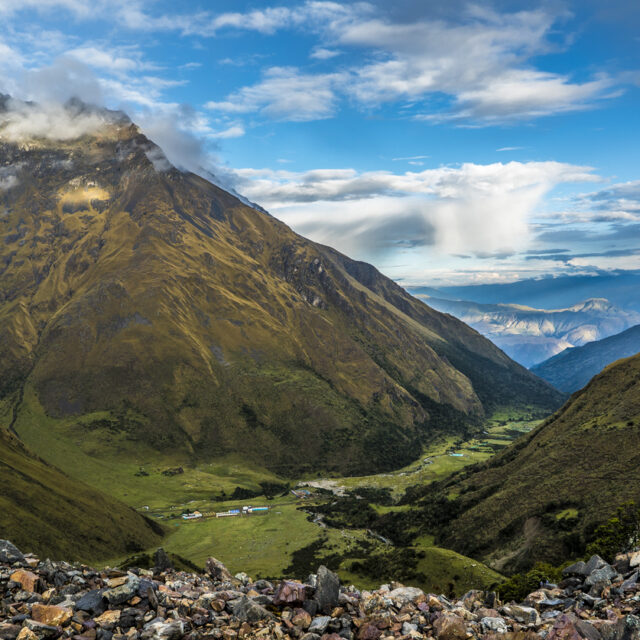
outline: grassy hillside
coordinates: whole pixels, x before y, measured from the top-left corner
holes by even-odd
[[[467,326],[420,303],[374,269],[300,237],[283,224],[197,176],[168,168],[160,151],[122,115],[101,114],[109,122],[93,135],[67,142],[30,140],[28,145],[2,142],[0,130],[0,162],[14,168],[17,185],[0,193],[0,321],[0,399],[10,397],[17,402],[17,433],[26,434],[21,414],[32,410],[22,399],[24,387],[30,387],[48,419],[74,422],[90,440],[105,443],[97,458],[108,452],[129,456],[142,447],[182,460],[209,461],[239,454],[249,465],[267,466],[271,472],[291,476],[320,468],[339,473],[369,473],[401,466],[414,458],[422,442],[441,431],[464,432],[475,428],[495,406],[533,404],[548,410],[559,405],[560,395]],[[45,458],[48,454],[35,433],[28,441]]]
[[[146,519],[122,503],[62,473],[31,454],[12,434],[0,428],[0,538],[11,539],[18,547],[55,559],[93,561],[107,558],[119,553],[131,553],[159,543],[164,532],[160,526]]]
[[[618,505],[630,500],[640,501],[640,355],[610,365],[582,390],[574,394],[562,409],[538,428],[492,459],[463,471],[441,485],[439,489],[453,498],[449,505],[449,516],[441,527],[440,542],[468,555],[482,559],[498,569],[511,570],[526,567],[538,560],[560,562],[569,555],[582,552],[596,525],[612,515]]]
[[[604,339],[588,343],[580,347],[568,349],[549,359],[531,368],[532,371],[562,391],[571,392],[578,390],[588,383],[590,379],[611,363],[622,358],[630,357],[640,352],[640,324],[617,334]]]

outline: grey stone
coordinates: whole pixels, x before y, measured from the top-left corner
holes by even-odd
[[[617,576],[617,572],[609,565],[607,564],[602,567],[591,572],[585,581],[585,585],[590,586],[602,583],[608,583]]]
[[[206,571],[210,576],[212,578],[217,581],[229,581],[233,578],[231,574],[222,562],[212,557],[209,557],[206,562]]]
[[[329,613],[338,603],[340,584],[339,577],[324,566],[320,566],[317,575],[317,587],[313,598],[318,602],[319,608],[323,613]]]
[[[419,625],[408,622],[404,622],[402,626],[402,634],[404,635],[408,635],[412,632],[414,632],[418,630],[418,626]]]
[[[24,555],[20,551],[14,544],[7,540],[0,540],[0,562],[5,563],[12,564],[16,562],[21,562],[25,560]]]
[[[321,636],[315,633],[307,632],[299,639],[302,640],[320,640]]]
[[[582,560],[569,566],[562,570],[562,574],[565,576],[572,576],[574,575],[585,576],[589,574],[586,572],[587,566]]]
[[[97,589],[86,592],[75,604],[75,608],[78,610],[86,611],[94,616],[99,615],[104,612],[106,608],[105,606],[103,597],[104,589]]]
[[[140,583],[140,579],[136,576],[132,574],[129,574],[126,583],[118,587],[106,590],[103,595],[111,605],[117,605],[125,603],[137,594]]]
[[[20,625],[1,622],[0,625],[0,640],[15,640],[19,633],[20,633],[21,627]]]
[[[423,596],[424,592],[420,589],[415,587],[400,587],[389,592],[388,597],[401,606],[413,601],[417,598]]]
[[[486,617],[481,619],[481,625],[485,631],[492,631],[496,633],[507,633],[508,629],[507,625],[503,619],[498,617]]]
[[[604,561],[601,557],[597,555],[593,555],[586,564],[585,569],[585,573],[584,575],[588,576],[594,571],[603,567],[607,565],[606,561]]]
[[[152,640],[180,640],[184,634],[184,623],[180,620],[169,622],[157,622],[151,626],[153,633]]]
[[[320,616],[313,619],[309,627],[308,631],[311,633],[316,633],[322,635],[326,630],[331,620],[331,616]]]
[[[312,600],[307,600],[303,603],[302,608],[306,611],[313,617],[318,613],[318,605],[317,601],[310,599]]]
[[[173,569],[173,565],[168,555],[163,548],[158,548],[154,554],[153,561],[154,559],[154,569],[158,571],[165,571],[171,569]]]
[[[27,628],[34,632],[38,637],[42,638],[46,638],[58,636],[59,632],[57,627],[48,625],[29,619],[27,619],[24,624]]]
[[[580,635],[587,640],[602,640],[602,636],[598,630],[588,621],[579,619],[573,624]]]
[[[243,622],[248,622],[252,623],[260,620],[272,618],[273,616],[268,611],[245,595],[229,604],[234,615]]]
[[[517,621],[524,624],[540,624],[540,616],[535,608],[518,605],[511,605],[502,609]]]
[[[628,615],[621,621],[618,624],[621,629],[621,634],[618,636],[620,640],[640,640],[640,618],[634,615]]]
[[[261,579],[259,580],[258,580],[253,584],[253,588],[258,591],[271,590],[273,589],[273,584],[267,580]]]

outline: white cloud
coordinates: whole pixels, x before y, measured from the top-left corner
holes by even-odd
[[[340,44],[376,49],[383,58],[355,70],[355,79],[348,89],[363,104],[375,104],[401,99],[416,99],[439,93],[450,96],[452,103],[450,109],[441,111],[431,109],[427,101],[421,118],[434,120],[452,118],[484,121],[528,118],[584,108],[595,100],[611,97],[614,79],[602,74],[594,79],[583,83],[572,82],[569,77],[537,70],[528,66],[531,56],[549,51],[548,37],[557,16],[540,10],[501,14],[473,9],[458,23],[435,20],[396,25],[379,19],[342,24],[336,38]]]
[[[306,121],[326,118],[332,115],[336,107],[337,98],[334,88],[340,78],[340,74],[307,75],[292,67],[274,67],[266,71],[261,82],[253,86],[245,87],[227,97],[225,101],[210,101],[204,106],[211,110],[232,113],[260,113],[277,120]]]
[[[119,48],[110,46],[107,48],[101,48],[94,46],[83,46],[67,50],[66,55],[72,56],[85,64],[97,69],[104,70],[110,73],[126,73],[157,68],[156,65],[143,61],[141,53],[135,47]]]
[[[284,171],[245,169],[238,171],[237,189],[303,234],[365,259],[374,259],[387,250],[428,246],[447,253],[516,251],[528,243],[530,218],[548,193],[559,183],[593,181],[597,179],[590,168],[554,162],[511,163],[486,165],[470,164],[397,174],[385,171],[360,173],[352,169],[315,170],[303,173]]]
[[[212,138],[225,139],[241,137],[245,135],[245,130],[243,126],[239,125],[232,125],[226,129],[219,131],[214,131],[208,135]]]
[[[581,195],[578,200],[580,206],[588,210],[592,217],[613,220],[634,220],[640,218],[640,180],[614,184],[598,191]]]
[[[18,167],[4,167],[0,168],[0,191],[4,190],[8,190],[16,186],[19,182],[19,181],[15,173]]]
[[[65,140],[74,139],[93,132],[114,119],[105,112],[91,109],[86,109],[79,105],[64,106],[56,103],[36,104],[30,104],[14,100],[10,100],[6,106],[6,110],[0,112],[0,140],[15,142],[20,142],[34,138],[43,138],[55,140]]]
[[[323,60],[327,60],[335,57],[341,55],[341,52],[338,50],[321,47],[317,47],[312,50],[309,57],[313,59]]]
[[[559,16],[545,9],[499,13],[473,5],[460,12],[455,21],[427,18],[404,23],[386,19],[370,5],[362,3],[337,7],[332,3],[308,2],[295,9],[274,8],[242,14],[225,14],[216,18],[214,31],[224,25],[271,33],[279,28],[304,28],[318,33],[322,42],[311,51],[310,58],[328,60],[345,48],[361,53],[364,61],[332,74],[309,75],[297,72],[306,82],[282,87],[295,93],[306,90],[315,82],[331,91],[322,104],[330,103],[330,108],[304,109],[302,119],[324,118],[332,114],[339,99],[350,98],[367,108],[404,100],[412,100],[414,117],[429,121],[456,120],[487,124],[518,119],[527,119],[588,108],[600,101],[620,95],[620,80],[601,73],[586,81],[576,82],[569,76],[536,69],[532,58],[552,51],[549,37]],[[275,99],[268,80],[239,89],[223,101],[210,103],[217,108],[238,113],[261,113],[287,119],[291,110],[274,106],[271,114],[269,106]],[[260,93],[266,90],[267,96],[260,98]],[[443,95],[448,103],[443,106]]]

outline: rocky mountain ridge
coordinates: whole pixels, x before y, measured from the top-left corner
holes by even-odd
[[[531,368],[532,371],[549,382],[562,391],[571,392],[577,391],[588,383],[590,379],[612,363],[620,359],[632,356],[640,352],[640,325],[636,325],[618,334],[597,341],[589,342],[579,347],[568,349],[547,360]]]
[[[210,460],[231,454],[289,477],[319,466],[343,473],[362,473],[400,467],[415,457],[422,441],[439,431],[474,429],[497,406],[524,405],[553,410],[562,396],[463,323],[423,305],[375,269],[301,237],[280,222],[198,176],[173,168],[160,149],[123,115],[72,104],[63,109],[67,133],[28,130],[36,105],[16,106],[9,100],[0,123],[0,162],[5,178],[0,194],[0,386],[0,405],[15,407],[13,425],[26,438],[22,423],[35,413],[42,415],[42,429],[66,428],[55,437],[79,444],[89,455],[111,453],[137,461],[141,445],[185,460]],[[49,446],[40,451],[38,432],[34,430],[27,444],[53,464],[67,464]]]
[[[338,577],[324,566],[305,580],[254,580],[243,573],[232,576],[221,563],[210,557],[204,575],[175,571],[165,553],[158,549],[151,569],[98,569],[24,555],[6,539],[0,543],[0,637],[4,640],[33,640],[67,638],[78,640],[153,640],[267,638],[306,640],[374,640],[409,639],[465,640],[472,637],[493,640],[637,640],[640,636],[640,586],[638,582],[639,552],[619,555],[613,566],[596,556],[565,568],[560,584],[543,584],[521,602],[501,603],[497,592],[470,591],[457,601],[441,595],[427,594],[414,587],[392,583],[372,592],[341,586]]]

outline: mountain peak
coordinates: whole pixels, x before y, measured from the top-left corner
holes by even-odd
[[[331,470],[363,472],[399,466],[416,456],[419,441],[435,429],[471,427],[497,405],[530,404],[552,408],[561,400],[558,393],[515,363],[469,327],[420,303],[374,269],[306,239],[202,177],[173,168],[157,146],[122,115],[74,102],[49,108],[23,104],[6,112],[0,135],[18,137],[0,145],[0,162],[8,188],[0,189],[0,229],[6,241],[0,247],[0,397],[26,385],[50,420],[87,417],[92,434],[122,432],[127,450],[134,453],[142,442],[155,450],[210,459],[231,453],[286,474],[320,464]],[[68,131],[47,134],[47,118],[58,118]],[[105,412],[110,417],[93,425],[95,411]]]
[[[589,298],[570,307],[570,310],[577,311],[607,311],[615,307],[605,298]]]
[[[123,138],[141,133],[124,112],[112,110],[87,103],[77,98],[72,98],[64,103],[53,102],[47,103],[38,103],[16,99],[8,95],[0,94],[0,142],[23,144],[35,144],[46,145],[77,140],[86,136]]]

